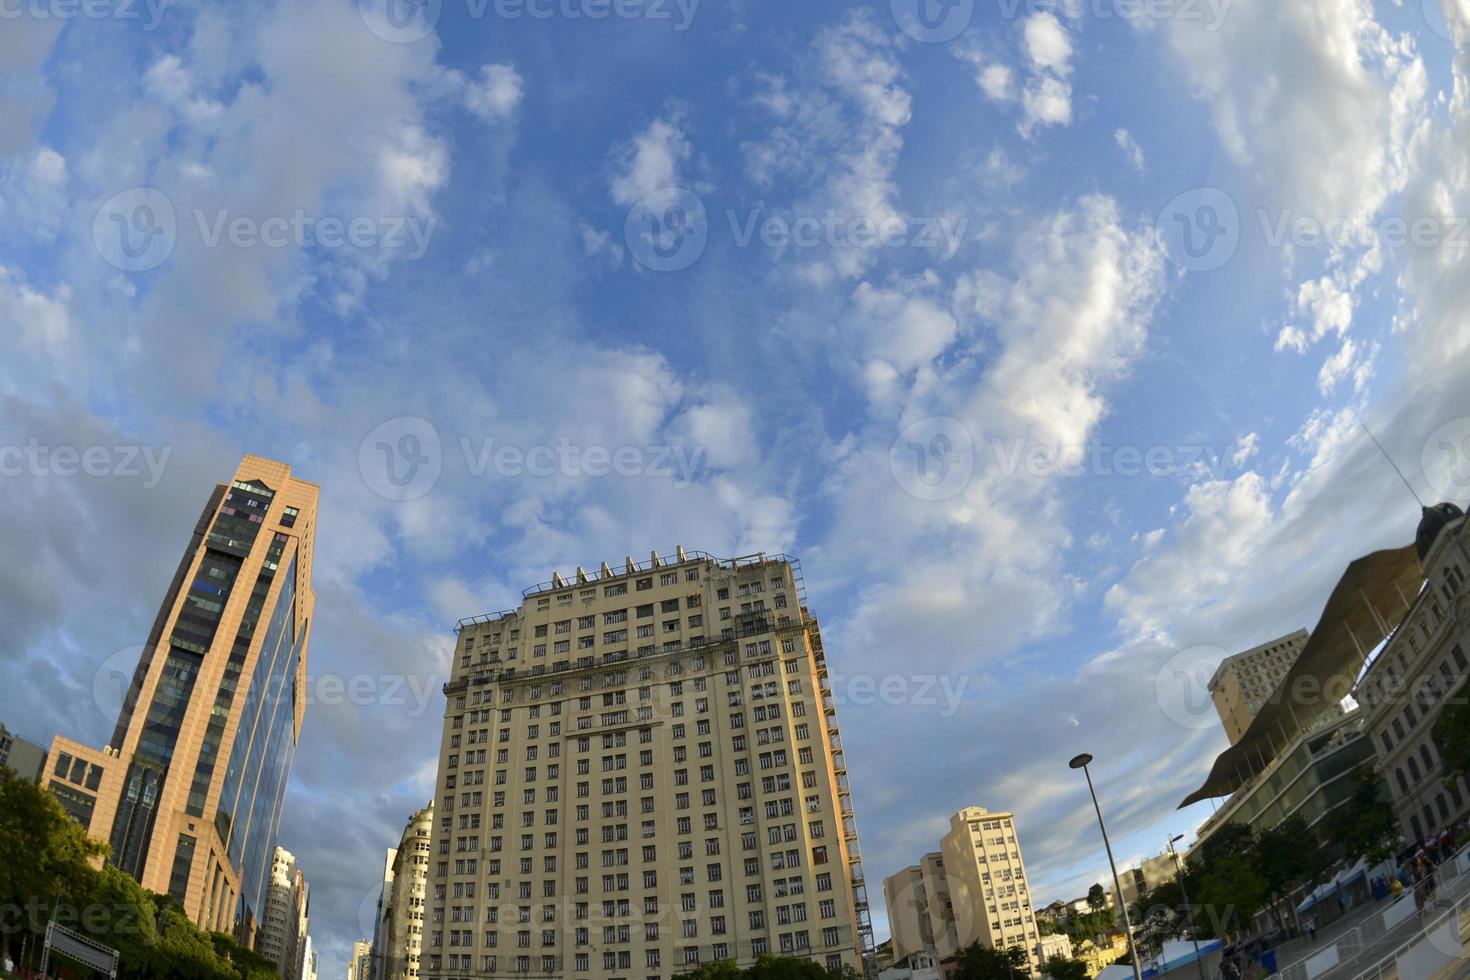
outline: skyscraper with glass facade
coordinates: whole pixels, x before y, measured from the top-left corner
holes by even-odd
[[[216,486],[195,527],[132,676],[110,746],[99,750],[59,737],[53,741],[45,780],[63,804],[91,833],[112,845],[109,860],[151,889],[174,897],[201,928],[234,932],[251,943],[264,909],[285,788],[304,716],[307,647],[315,596],[311,583],[318,486],[293,478],[287,465],[247,455],[228,483]]]

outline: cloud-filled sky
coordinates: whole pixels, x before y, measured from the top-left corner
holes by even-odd
[[[955,0],[885,0],[849,5],[645,0],[326,0],[236,4],[35,0],[7,12],[0,40],[0,512],[0,721],[41,741],[57,732],[103,744],[116,717],[110,669],[136,655],[201,503],[245,452],[280,458],[322,486],[311,697],[281,830],[313,884],[312,933],[331,977],[369,925],[383,853],[432,791],[443,682],[457,619],[516,605],[521,590],[560,571],[675,549],[796,554],[832,660],[868,876],[886,876],[934,847],[952,811],[969,804],[1016,810],[1038,903],[1081,894],[1105,866],[1085,789],[1065,761],[1088,749],[1121,857],[1140,859],[1204,819],[1210,805],[1174,812],[1226,739],[1193,682],[1223,655],[1313,623],[1332,582],[1353,556],[1411,540],[1418,508],[1361,428],[1370,426],[1424,499],[1470,495],[1470,0]]]

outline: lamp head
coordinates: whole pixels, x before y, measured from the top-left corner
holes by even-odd
[[[1083,768],[1093,761],[1093,756],[1088,753],[1082,753],[1070,760],[1069,767],[1073,769],[1078,769]]]

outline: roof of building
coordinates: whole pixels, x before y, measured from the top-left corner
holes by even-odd
[[[1310,720],[1349,694],[1369,653],[1391,633],[1421,589],[1424,574],[1416,544],[1372,553],[1351,562],[1330,594],[1319,621],[1297,659],[1239,740],[1218,756],[1205,783],[1181,802],[1180,808],[1205,799],[1229,795],[1267,767],[1279,750],[1290,744],[1301,731],[1301,720]]]

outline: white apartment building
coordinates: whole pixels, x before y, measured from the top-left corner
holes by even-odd
[[[946,960],[973,943],[997,949],[1020,948],[1026,952],[1034,973],[1040,969],[1039,936],[1012,812],[990,812],[983,807],[968,807],[951,816],[951,829],[942,840],[939,852],[927,854],[920,863],[885,878],[884,889],[895,959],[921,952],[931,952]]]

